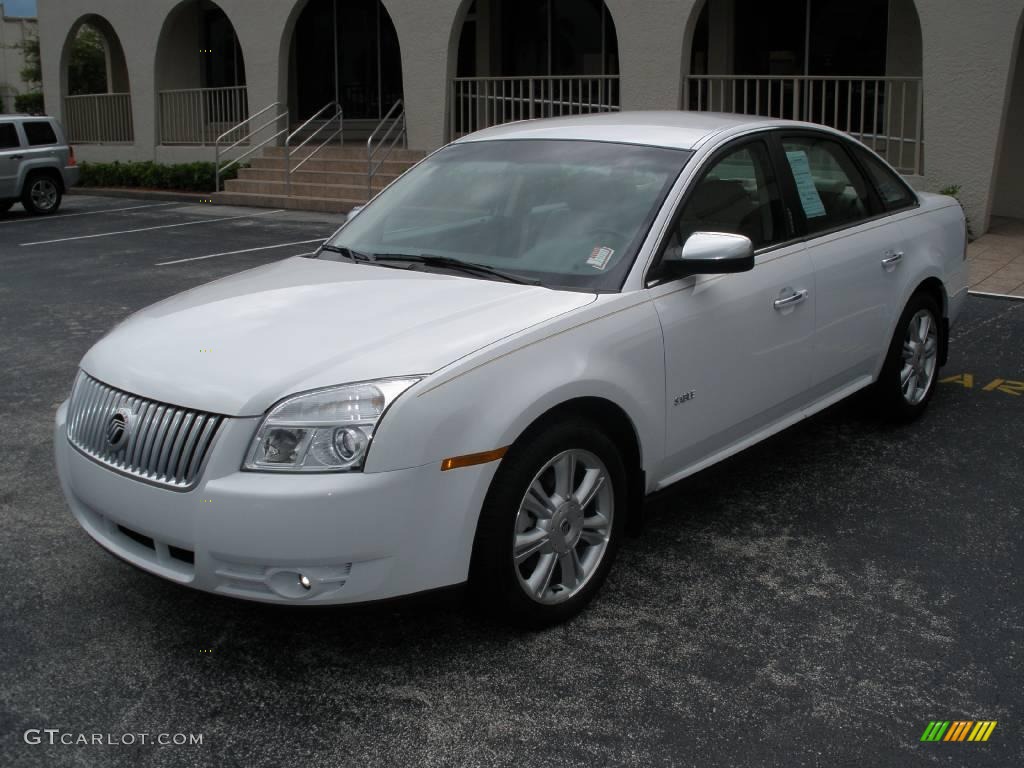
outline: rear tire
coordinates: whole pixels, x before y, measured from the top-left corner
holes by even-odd
[[[52,174],[45,173],[37,173],[29,176],[26,182],[25,187],[21,200],[23,206],[30,213],[34,215],[50,215],[56,212],[60,207],[63,195],[61,185]]]
[[[944,330],[940,308],[933,297],[925,293],[918,293],[911,298],[898,321],[879,380],[875,384],[876,397],[885,415],[895,422],[909,423],[922,415],[934,393],[938,379],[940,352],[945,341],[942,337]]]
[[[509,451],[499,467],[487,495],[478,524],[470,571],[470,592],[478,606],[502,622],[535,630],[565,621],[583,609],[595,595],[611,568],[626,522],[628,500],[626,466],[613,441],[587,421],[573,420],[560,422],[522,437]]]

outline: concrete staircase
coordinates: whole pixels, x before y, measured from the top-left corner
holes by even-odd
[[[248,168],[241,169],[237,179],[226,182],[224,191],[214,195],[214,201],[221,204],[341,213],[368,202],[367,180],[368,171],[365,145],[324,147],[292,174],[290,197],[286,193],[286,157],[284,147],[268,147],[261,157],[253,157]],[[424,152],[396,148],[381,166],[374,178],[374,194],[399,176],[424,157]],[[310,154],[307,150],[300,150],[292,157],[292,168]]]

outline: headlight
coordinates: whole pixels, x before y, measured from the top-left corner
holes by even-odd
[[[246,470],[301,472],[358,471],[362,469],[369,446],[380,417],[399,395],[420,379],[416,378],[402,378],[347,385],[292,396],[275,405],[260,425],[244,464]]]

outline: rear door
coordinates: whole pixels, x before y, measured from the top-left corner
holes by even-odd
[[[904,243],[900,226],[887,217],[877,194],[848,151],[843,140],[826,133],[803,131],[780,135],[781,157],[798,229],[804,229],[808,253],[815,271],[816,299],[816,326],[812,345],[813,385],[816,398],[853,384],[864,383],[864,379],[875,374],[880,352],[886,347],[892,313],[900,291],[897,273]]]
[[[19,197],[19,192],[17,188],[18,172],[22,156],[20,136],[15,121],[0,121],[0,199],[9,199]]]

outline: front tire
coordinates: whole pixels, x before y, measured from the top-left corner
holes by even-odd
[[[60,183],[51,175],[43,173],[38,173],[27,178],[21,201],[24,207],[32,215],[49,215],[55,213],[60,207],[63,195]]]
[[[524,437],[505,456],[492,482],[478,524],[470,572],[470,589],[478,605],[505,622],[528,628],[539,628],[565,621],[580,611],[596,594],[611,567],[625,526],[628,499],[626,468],[619,450],[606,435],[586,421],[565,421]]]
[[[940,309],[934,298],[927,294],[919,293],[912,297],[901,315],[876,387],[876,394],[886,415],[894,421],[905,423],[915,420],[922,415],[935,391],[938,375],[943,328]]]

